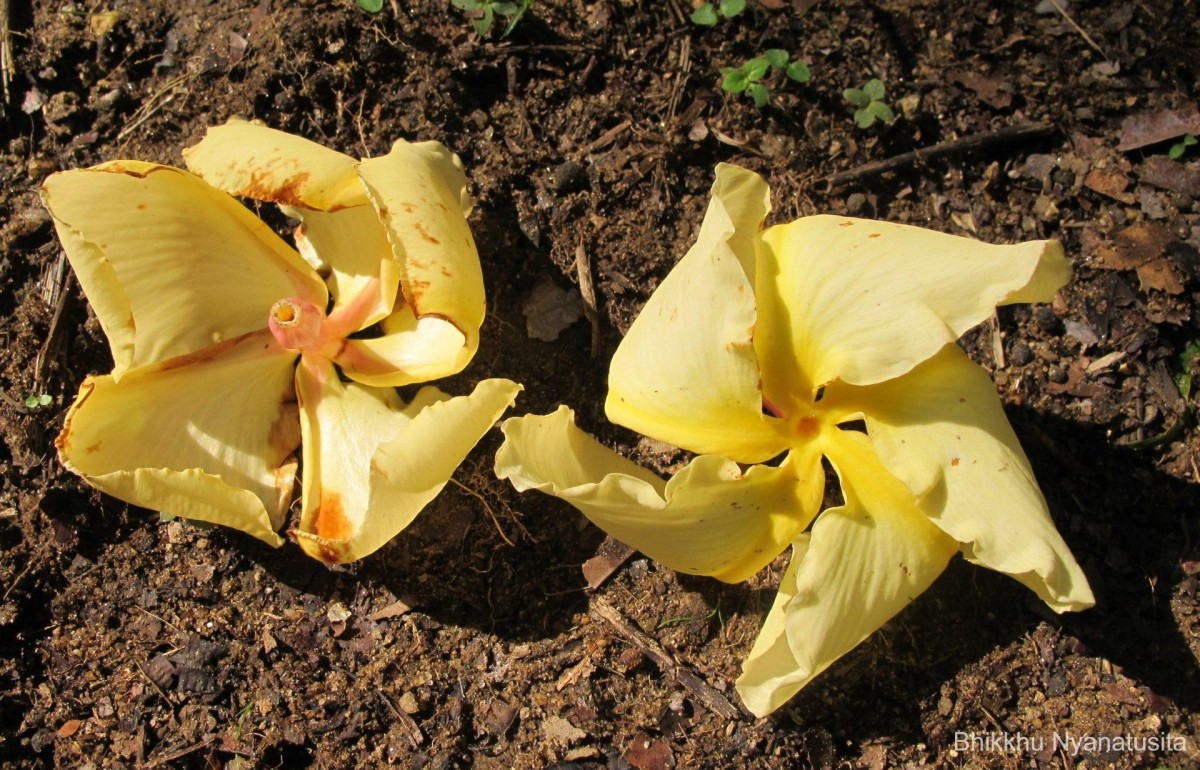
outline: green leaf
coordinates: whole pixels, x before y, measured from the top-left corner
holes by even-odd
[[[481,37],[487,35],[492,29],[494,22],[494,11],[490,4],[481,6],[482,16],[474,20],[473,25],[475,30]]]
[[[695,9],[690,18],[693,23],[702,26],[715,26],[718,21],[718,16],[715,7],[710,3],[705,3]]]
[[[468,11],[477,10],[480,6],[479,0],[451,0],[452,6],[459,9]]]
[[[1191,341],[1179,356],[1177,362],[1177,367],[1174,378],[1181,395],[1185,401],[1189,399],[1191,394],[1193,381],[1191,370],[1192,365],[1200,355],[1200,339]]]
[[[24,401],[25,407],[32,409],[39,407],[38,398],[35,394],[27,397]]]
[[[878,79],[872,79],[864,85],[862,91],[872,100],[883,100],[885,93],[885,87],[883,82]]]
[[[763,57],[757,57],[748,61],[743,65],[742,69],[749,81],[757,81],[762,79],[766,74],[770,67],[769,61]]]
[[[864,108],[869,104],[871,100],[869,96],[865,94],[862,90],[854,88],[848,88],[843,91],[843,95],[844,99],[853,105],[860,108]]]
[[[515,13],[511,14],[504,14],[510,19],[501,37],[502,39],[508,37],[522,17],[528,10],[532,4],[532,0],[521,0],[520,9],[516,8],[516,3],[507,3],[506,5],[513,6]]]
[[[1182,141],[1171,146],[1168,151],[1168,158],[1171,160],[1176,160],[1183,156],[1186,150],[1186,147]]]
[[[1185,147],[1190,146],[1196,145],[1199,141],[1196,136],[1189,134],[1182,139],[1182,143]]]
[[[745,73],[741,69],[727,68],[723,68],[722,72],[725,76],[721,87],[726,91],[732,93],[740,93],[746,89],[749,81]]]
[[[896,117],[893,111],[888,105],[881,101],[873,101],[865,108],[886,125],[890,125],[895,122]]]
[[[42,394],[37,397],[38,405],[43,407],[48,406],[53,402],[53,397],[48,394]]]
[[[762,108],[768,103],[769,95],[767,88],[761,84],[757,83],[751,83],[746,88],[746,93],[751,96],[757,108]]]
[[[357,0],[358,6],[365,11],[372,14],[382,12],[383,4],[383,0]]]
[[[728,19],[741,14],[744,10],[746,5],[745,0],[720,0],[720,12],[722,16]]]
[[[876,115],[866,108],[856,110],[854,114],[855,120],[859,128],[866,129],[871,127],[876,122]]]
[[[811,79],[811,73],[807,63],[800,61],[794,61],[787,65],[786,72],[786,76],[791,80],[802,83],[807,82]]]
[[[765,57],[772,68],[777,69],[782,69],[787,67],[790,56],[788,52],[782,49],[770,49],[765,52]]]
[[[494,12],[503,16],[508,17],[518,13],[519,11],[517,4],[514,2],[492,2],[492,8]]]

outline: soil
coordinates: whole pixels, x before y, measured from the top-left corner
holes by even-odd
[[[927,0],[752,0],[746,13],[708,29],[691,24],[684,0],[536,0],[508,37],[478,33],[446,0],[391,0],[375,15],[346,0],[10,1],[11,71],[0,135],[0,624],[0,767],[351,768],[939,768],[1200,767],[1200,469],[1200,434],[1176,378],[1197,368],[1187,346],[1200,336],[1200,147],[1173,161],[1166,152],[1194,123],[1200,80],[1200,14],[1194,0],[1086,0],[988,4]],[[563,401],[606,443],[665,472],[686,456],[608,424],[602,412],[606,363],[631,320],[697,232],[716,162],[732,161],[760,171],[772,185],[776,222],[819,211],[883,218],[1001,242],[1058,237],[1077,269],[1053,305],[1003,308],[963,343],[993,376],[1063,532],[1099,599],[1096,609],[1057,617],[1013,580],[956,561],[931,590],[769,719],[739,712],[732,684],[774,594],[786,556],[743,585],[677,575],[636,554],[591,590],[580,566],[610,544],[568,506],[539,495],[520,496],[490,473],[498,435],[488,436],[417,523],[372,557],[329,570],[288,545],[275,551],[240,533],[173,522],[98,494],[59,466],[51,444],[80,380],[111,365],[104,339],[67,267],[36,190],[47,173],[124,157],[180,164],[182,149],[231,116],[252,117],[360,157],[385,153],[395,137],[441,140],[463,157],[478,203],[473,217],[491,308],[478,357],[445,388],[462,394],[479,378],[506,376],[526,385],[516,411],[545,413]],[[813,78],[803,85],[772,75],[768,107],[722,90],[720,70],[777,47],[809,62]],[[579,264],[594,278],[597,340],[587,319],[570,323],[553,342],[530,337],[524,310],[546,323],[548,286],[579,302]],[[858,129],[841,91],[876,77],[884,81],[896,123]],[[1025,737],[1026,744],[962,745],[967,736]],[[938,146],[885,172],[868,165]],[[867,167],[865,176],[839,185],[833,175]],[[46,394],[51,403],[26,408],[25,397]]]

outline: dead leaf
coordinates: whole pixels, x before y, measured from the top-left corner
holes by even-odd
[[[1124,228],[1116,234],[1112,247],[1100,246],[1095,249],[1093,265],[1101,269],[1120,270],[1135,269],[1151,261],[1162,257],[1168,244],[1173,240],[1171,233],[1163,225],[1151,222],[1139,222]]]
[[[577,290],[568,291],[559,288],[549,276],[543,276],[534,287],[524,303],[522,311],[526,318],[527,335],[531,338],[550,342],[557,340],[561,332],[584,316],[584,304]]]
[[[73,736],[81,727],[83,723],[82,720],[76,719],[70,719],[63,723],[56,733],[59,738],[67,738]]]
[[[607,535],[597,550],[597,554],[582,564],[582,571],[589,589],[595,590],[601,585],[635,552],[633,548]]]
[[[623,760],[639,770],[669,770],[675,767],[675,760],[669,744],[663,740],[655,740],[650,738],[643,733],[638,733],[622,755]]]
[[[97,37],[102,37],[108,34],[116,25],[120,18],[120,14],[114,11],[107,12],[93,13],[88,15],[88,27],[90,32]]]
[[[1177,138],[1187,134],[1200,134],[1200,109],[1195,103],[1176,110],[1161,110],[1129,116],[1122,123],[1118,150],[1127,151]]]
[[[1165,292],[1172,295],[1178,295],[1184,292],[1184,286],[1182,277],[1167,258],[1160,258],[1139,266],[1136,270],[1142,291],[1153,289]]]
[[[1128,178],[1122,173],[1109,171],[1102,169],[1092,169],[1085,177],[1083,183],[1085,187],[1126,204],[1132,204],[1136,198],[1130,193],[1126,192],[1129,184]]]
[[[385,619],[401,616],[411,611],[411,606],[407,603],[399,599],[379,610],[366,616],[368,620],[375,622]]]
[[[542,721],[542,733],[546,740],[553,745],[564,748],[584,740],[587,736],[586,732],[576,727],[564,718],[557,716],[551,716]]]
[[[953,80],[974,92],[983,103],[996,109],[1004,109],[1010,106],[1013,98],[1009,84],[1002,78],[968,70],[954,74]]]
[[[1159,188],[1193,197],[1200,197],[1200,164],[1174,161],[1160,154],[1147,158],[1138,171],[1140,181]]]

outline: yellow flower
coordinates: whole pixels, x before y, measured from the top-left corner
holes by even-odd
[[[1094,602],[1085,578],[1054,527],[1032,471],[1004,415],[992,382],[954,343],[961,334],[990,316],[997,304],[1049,300],[1069,276],[1069,267],[1056,241],[997,246],[908,226],[831,216],[812,216],[759,232],[769,209],[769,191],[760,176],[722,164],[697,242],[655,291],[613,357],[606,410],[612,421],[701,455],[667,482],[612,452],[575,427],[572,411],[506,420],[496,472],[520,489],[538,489],[570,502],[604,530],[676,570],[739,582],[761,569],[791,544],[794,552],[776,600],[737,684],[745,704],[757,715],[768,714],[924,591],[958,551],[971,561],[1015,577],[1058,611],[1083,609]],[[825,480],[822,457],[837,471],[844,503],[820,512]]]
[[[97,488],[130,503],[181,516],[231,526],[275,545],[294,495],[298,448],[303,444],[302,506],[295,536],[307,553],[328,563],[361,559],[395,536],[440,491],[463,458],[513,400],[520,387],[506,380],[485,380],[470,396],[452,398],[432,387],[422,388],[410,404],[402,404],[393,387],[458,373],[474,355],[484,311],[484,292],[478,257],[466,220],[470,202],[459,160],[440,144],[397,142],[388,156],[359,161],[292,135],[237,120],[213,130],[185,155],[190,171],[154,163],[119,161],[50,176],[41,191],[68,257],[110,342],[114,370],[85,380],[56,442],[62,462]],[[294,250],[229,194],[279,204],[300,222]]]

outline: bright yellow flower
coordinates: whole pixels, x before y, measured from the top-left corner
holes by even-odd
[[[53,175],[41,190],[65,250],[109,340],[115,366],[111,375],[87,377],[56,442],[62,462],[94,486],[135,505],[237,528],[276,546],[294,494],[298,447],[304,446],[300,525],[292,532],[307,553],[329,563],[354,560],[373,552],[405,527],[447,482],[458,464],[513,400],[520,387],[506,380],[485,380],[470,396],[453,398],[429,386],[404,405],[393,388],[460,372],[474,355],[484,311],[484,290],[477,253],[468,227],[466,181],[457,158],[439,144],[398,141],[387,156],[359,161],[292,135],[238,120],[211,130],[202,142],[184,153],[189,170],[127,160]],[[299,223],[294,250],[229,194],[280,204]]]
[[[990,316],[998,304],[1049,300],[1069,276],[1069,266],[1055,241],[997,246],[908,226],[831,216],[812,216],[759,232],[769,209],[769,191],[760,176],[722,164],[697,242],[655,291],[613,357],[606,410],[612,421],[701,455],[667,482],[612,452],[575,427],[572,411],[506,420],[496,472],[520,489],[538,489],[568,501],[609,533],[676,570],[738,582],[757,572],[791,544],[794,553],[774,605],[737,685],[745,703],[756,715],[768,714],[924,591],[958,551],[971,561],[1016,577],[1057,611],[1082,609],[1094,603],[1085,578],[1054,527],[1032,471],[1004,415],[992,382],[954,343],[961,334]],[[825,478],[822,457],[837,471],[844,504],[820,512]]]

